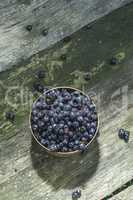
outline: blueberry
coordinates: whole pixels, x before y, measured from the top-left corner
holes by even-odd
[[[87,138],[86,137],[82,137],[81,140],[81,141],[86,143],[87,142]]]
[[[71,111],[72,108],[71,105],[65,105],[64,108],[65,111]]]
[[[53,108],[57,108],[58,106],[58,102],[56,100],[53,105]]]
[[[77,190],[75,190],[72,194],[72,199],[76,200],[77,199],[81,197],[81,190],[79,189]]]
[[[32,29],[32,25],[27,25],[26,28],[27,31],[31,31]]]
[[[83,135],[85,138],[89,138],[89,134],[86,130],[86,133],[85,131]]]
[[[55,122],[54,123],[54,118],[50,118],[50,123],[52,126]],[[48,120],[49,122],[49,119]]]
[[[49,122],[49,117],[48,116],[44,116],[43,120],[45,123]]]
[[[15,119],[15,113],[12,111],[8,111],[10,112],[6,112],[5,116],[7,120],[11,121],[12,123]]]
[[[42,33],[43,36],[47,36],[48,34],[48,29],[46,27],[42,32]]]
[[[70,138],[73,137],[74,133],[71,131],[69,131],[69,136]]]
[[[71,96],[70,95],[66,95],[63,99],[63,103],[66,103],[71,100]]]
[[[32,126],[32,130],[35,131],[37,131],[38,127],[36,124],[33,124]]]
[[[70,119],[73,121],[75,119],[75,115],[74,112],[71,112],[70,115]]]
[[[124,139],[125,142],[128,142],[129,140],[129,138],[130,132],[123,129],[119,129],[119,130],[118,134],[121,139]]]
[[[91,127],[91,124],[89,123],[87,123],[86,126],[87,131],[89,131]]]
[[[81,151],[85,151],[86,149],[86,145],[82,143],[79,145],[80,152]]]
[[[43,131],[42,134],[42,138],[46,138],[47,136],[47,132]]]
[[[37,109],[33,109],[32,111],[32,115],[35,116],[38,114],[38,110]]]
[[[118,134],[121,139],[123,139],[124,134],[125,130],[123,129],[119,129],[119,130]]]
[[[64,111],[63,116],[65,117],[69,117],[69,113],[70,115],[69,111]]]
[[[57,151],[57,146],[54,144],[52,144],[49,148],[50,150],[54,152],[55,151]]]
[[[67,121],[67,124],[69,128],[72,127],[72,122],[71,121]]]
[[[73,148],[74,146],[74,142],[70,142],[69,145],[70,148]]]
[[[76,119],[81,123],[82,123],[84,119],[82,118],[84,117],[80,116]]]
[[[97,115],[96,114],[92,114],[91,117],[92,120],[95,121],[97,120]]]
[[[40,112],[38,112],[37,116],[40,120],[41,119],[44,117],[44,113]]]
[[[44,139],[41,139],[41,144],[47,147],[48,147],[49,143],[49,141]]]
[[[44,127],[44,122],[42,121],[38,121],[38,127],[40,128]]]
[[[32,120],[34,120],[32,121],[36,123],[38,121],[38,117],[34,116]]]
[[[61,141],[59,144],[60,148],[63,148],[63,143]]]
[[[64,130],[60,128],[58,132],[59,132],[60,135],[63,135],[64,134]]]
[[[59,109],[63,109],[64,106],[62,102],[61,102],[57,105],[61,108]]]
[[[51,135],[48,135],[48,139],[51,140],[52,139]]]
[[[55,114],[51,109],[48,113],[49,116],[52,117],[54,116],[55,118]]]
[[[91,78],[91,73],[88,73],[84,75],[84,77],[85,81],[89,81]]]
[[[94,136],[93,134],[89,134],[89,138],[87,139],[92,140]]]
[[[124,138],[123,138],[125,142],[128,142],[129,141],[129,137],[130,133],[129,131],[125,131],[124,136]]]
[[[51,145],[56,144],[56,141],[52,140],[50,142]]]
[[[59,138],[60,142],[63,142],[64,138],[61,134]]]
[[[64,124],[62,123],[60,123],[59,126],[60,129],[63,129],[64,128]]]
[[[75,91],[71,94],[77,97],[81,94],[80,93],[79,91]]]
[[[96,108],[94,104],[91,104],[89,105],[90,111],[94,112]]]
[[[68,140],[66,139],[63,140],[63,145],[67,146],[68,144]]]
[[[90,128],[89,133],[94,135],[95,133],[95,128]]]
[[[75,145],[79,145],[79,140],[75,140]]]
[[[54,129],[58,128],[57,127],[57,124],[53,124],[52,127]]]
[[[118,62],[117,58],[116,57],[112,57],[110,61],[111,66],[112,65],[116,65]]]
[[[67,134],[69,133],[69,128],[64,128],[64,133]]]
[[[97,124],[96,122],[91,122],[91,127],[96,128]]]
[[[73,123],[73,127],[76,128],[80,127],[79,126],[79,122],[78,121],[74,121]]]
[[[56,140],[57,138],[58,137],[54,134],[51,134],[51,139]]]

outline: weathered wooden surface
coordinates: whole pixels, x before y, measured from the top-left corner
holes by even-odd
[[[12,70],[7,71],[0,74],[0,111],[0,200],[44,200],[71,200],[71,192],[75,187],[80,186],[82,190],[82,200],[99,200],[109,195],[131,179],[133,175],[133,128],[132,124],[133,118],[133,66],[133,59],[132,55],[133,47],[133,31],[132,20],[133,14],[132,12],[133,6],[130,6],[113,13],[95,24],[90,30],[85,28],[73,35],[70,42],[66,44],[60,43],[53,48],[46,52],[42,52],[40,56],[34,56],[27,65],[16,67]],[[19,98],[16,102],[13,94],[9,93],[10,100],[15,107],[11,107],[5,98],[6,92],[12,86],[19,86],[14,92],[17,96],[24,87],[24,96],[27,96],[27,88],[30,92],[32,84],[36,79],[34,74],[38,66],[44,67],[47,71],[47,76],[43,83],[50,86],[61,85],[70,85],[79,88],[91,89],[96,92],[98,99],[97,103],[100,115],[100,136],[85,155],[69,158],[54,158],[45,154],[31,138],[28,122],[29,110],[29,101],[21,102]],[[130,139],[128,145],[118,138],[117,131],[121,126],[131,131]],[[10,108],[14,109],[16,113],[16,120],[13,125],[5,120],[4,116],[4,112]],[[113,55],[118,55],[120,64],[114,66],[109,65],[109,60]],[[91,80],[87,82],[83,79],[83,75],[89,71]],[[66,55],[66,60],[61,60],[62,53]]]
[[[133,186],[132,186],[130,187],[129,187],[125,190],[122,192],[121,192],[117,195],[110,199],[113,200],[132,200],[133,198]]]
[[[50,45],[60,40],[66,36],[71,34],[85,25],[93,21],[126,4],[132,2],[132,0],[83,0],[34,0],[36,1],[28,0],[1,0],[0,3],[0,66],[0,71],[4,70],[7,68],[11,67],[28,58],[41,50],[43,50]],[[42,36],[42,30],[48,27],[49,32],[47,37]],[[34,25],[33,26],[33,30],[29,33],[24,27],[30,24]]]

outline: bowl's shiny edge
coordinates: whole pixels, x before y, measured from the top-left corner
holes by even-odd
[[[68,156],[80,154],[80,151],[78,150],[71,152],[53,152],[51,151],[40,143],[35,136],[32,130],[31,125],[31,120],[32,106],[31,108],[29,118],[29,122],[30,130],[32,134],[32,135],[38,144],[48,153],[55,156],[62,157],[68,157]],[[78,91],[84,95],[88,98],[90,98],[89,96],[82,91],[78,89],[72,87],[66,86],[57,86],[59,87],[54,87],[50,89],[48,89],[45,93],[40,95],[34,102],[33,101],[32,107],[33,105],[40,97],[46,95],[44,94],[50,91],[55,89],[59,89],[63,88],[70,89]],[[97,124],[97,128],[94,136],[90,142],[86,145],[87,149],[88,149],[90,145],[95,139],[98,133],[99,129],[99,116],[97,113],[97,119],[98,117]],[[96,106],[93,100],[92,101],[95,106]]]

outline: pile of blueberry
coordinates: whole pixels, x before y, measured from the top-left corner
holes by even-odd
[[[87,145],[93,138],[96,132],[97,128],[98,120],[97,115],[96,108],[91,99],[87,97],[78,91],[73,89],[67,88],[57,88],[50,90],[46,91],[33,105],[31,115],[31,126],[33,133],[39,142],[45,147],[54,152],[72,152],[77,150],[82,151],[86,150]]]
[[[118,134],[119,138],[124,140],[126,142],[130,141],[129,140],[129,138],[130,132],[122,128],[120,130],[119,128]]]

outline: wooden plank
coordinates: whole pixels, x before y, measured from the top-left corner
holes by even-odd
[[[0,3],[0,59],[0,71],[4,70],[17,64],[23,60],[25,60],[36,53],[44,49],[60,40],[66,36],[71,34],[87,24],[126,4],[132,2],[132,0],[97,0],[59,0],[61,1],[55,0],[37,0],[33,1],[29,0],[2,0]],[[33,30],[29,33],[24,27],[30,24],[33,25]],[[46,28],[50,30],[46,37],[42,36],[42,30]]]
[[[1,85],[0,90],[0,147],[0,200],[24,200],[22,199],[30,200],[70,200],[72,191],[75,187],[80,186],[82,190],[82,199],[99,200],[110,194],[127,182],[132,179],[133,169],[133,158],[132,154],[133,150],[133,128],[132,124],[133,116],[133,109],[132,96],[133,86],[132,82],[133,76],[133,60],[132,56],[133,44],[133,40],[132,11],[133,7],[129,6],[101,20],[89,30],[84,29],[76,33],[68,44],[60,43],[50,50],[32,58],[28,64],[18,67],[0,74]],[[79,88],[85,88],[86,92],[91,90],[96,92],[98,99],[97,104],[99,109],[100,119],[100,136],[86,154],[76,157],[62,159],[49,156],[40,149],[38,145],[31,140],[28,121],[30,100],[23,102],[12,100],[12,107],[5,98],[6,92],[13,86],[18,86],[18,90],[14,91],[16,95],[19,95],[19,91],[24,92],[24,96],[27,96],[27,89],[31,95],[31,85],[36,79],[34,74],[38,66],[43,66],[47,72],[46,80],[43,80],[44,85],[48,85],[52,86],[59,85],[72,85]],[[128,144],[118,138],[117,132],[120,127],[124,127],[130,131],[130,139]],[[13,125],[4,120],[4,112],[10,108],[14,109],[16,113],[16,120]],[[114,55],[119,56],[119,64],[114,66],[109,65],[110,58]],[[87,82],[82,78],[86,72],[89,72],[91,80]],[[64,52],[67,59],[62,61],[60,57]],[[12,108],[14,101],[18,104]],[[128,108],[126,105],[127,99],[128,101]]]
[[[117,195],[115,195],[115,196],[110,199],[112,200],[128,200],[126,199],[131,200],[132,200],[133,194],[133,186],[128,187],[126,190],[125,190],[121,192]]]

